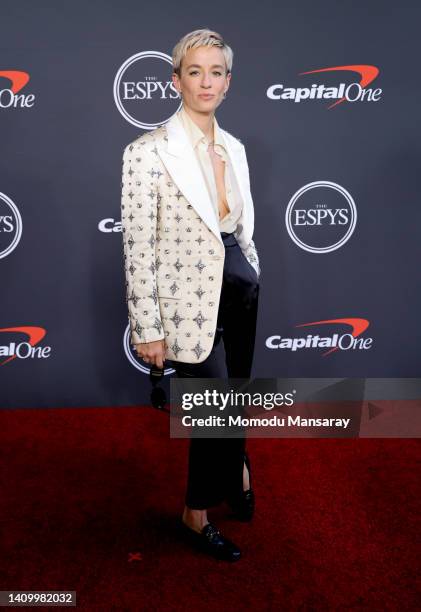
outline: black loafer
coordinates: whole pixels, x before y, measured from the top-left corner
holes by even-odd
[[[184,527],[184,531],[189,537],[192,542],[202,551],[218,559],[229,561],[236,561],[240,559],[241,555],[240,549],[232,542],[223,536],[217,528],[212,523],[208,523],[201,531],[200,533],[190,528],[182,520],[182,526]]]
[[[252,520],[255,509],[255,497],[254,492],[251,486],[251,471],[249,457],[245,452],[244,457],[244,461],[249,473],[250,488],[247,490],[242,492],[234,497],[227,499],[228,504],[234,512],[233,518],[241,521],[248,522]]]

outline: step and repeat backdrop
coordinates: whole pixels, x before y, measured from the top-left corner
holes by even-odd
[[[71,2],[13,0],[0,2],[2,33],[0,60],[0,268],[2,296],[0,318],[0,404],[2,408],[131,405],[149,403],[150,386],[147,365],[137,358],[130,344],[125,288],[120,208],[122,156],[125,146],[141,134],[162,125],[179,109],[181,101],[171,83],[171,51],[185,33],[204,26],[220,32],[234,51],[233,75],[227,97],[216,111],[220,125],[244,143],[248,158],[255,211],[255,240],[262,268],[254,375],[260,377],[420,377],[421,307],[420,102],[418,25],[421,9],[415,2],[378,1],[345,3],[320,0],[227,3],[220,0],[201,5],[189,1],[149,3],[140,0]],[[167,368],[164,385],[174,373]]]

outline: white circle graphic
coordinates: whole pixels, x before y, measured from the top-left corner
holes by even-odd
[[[0,200],[3,200],[11,209],[16,221],[16,229],[15,234],[12,241],[6,249],[0,252],[0,259],[10,254],[16,247],[20,241],[22,233],[22,219],[19,211],[17,207],[14,203],[9,197],[4,194],[0,192]]]
[[[117,73],[114,82],[113,91],[115,103],[119,111],[125,119],[135,126],[144,129],[155,129],[167,121],[174,113],[173,111],[168,117],[157,123],[150,123],[142,122],[133,117],[124,107],[120,97],[120,84],[125,71],[134,63],[141,59],[150,58],[161,59],[167,62],[172,66],[172,58],[168,55],[164,53],[156,51],[143,51],[132,56],[127,59],[120,68]],[[181,108],[182,102],[181,98],[179,106],[175,112],[176,112]]]
[[[353,233],[356,225],[357,217],[357,211],[355,203],[349,192],[341,186],[331,181],[315,181],[304,186],[293,195],[288,205],[285,215],[285,221],[288,233],[297,246],[311,253],[329,253],[343,246],[349,239]],[[351,213],[351,218],[348,229],[342,238],[332,245],[324,247],[317,247],[307,244],[297,236],[292,225],[291,218],[295,204],[302,195],[308,191],[320,187],[325,187],[333,189],[340,193],[346,200],[349,206]]]

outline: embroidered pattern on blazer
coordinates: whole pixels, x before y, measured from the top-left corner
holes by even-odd
[[[168,142],[171,126],[175,124],[171,120],[158,129],[144,133],[126,146],[123,153],[121,210],[126,296],[132,344],[165,339],[166,359],[191,363],[204,361],[211,351],[215,335],[224,264],[225,248],[205,208],[198,213],[198,199],[190,195],[192,202],[181,191],[176,181],[188,192],[190,187],[170,163]],[[235,235],[246,258],[259,278],[260,274],[259,260],[254,242],[246,239],[241,217]],[[241,179],[249,193],[248,168],[243,145],[224,130],[224,137],[236,145],[241,165]],[[199,178],[192,165],[191,182]],[[252,222],[249,200],[249,227]],[[190,157],[185,163],[191,163]]]

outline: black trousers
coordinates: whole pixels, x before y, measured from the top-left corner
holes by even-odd
[[[246,259],[233,233],[220,233],[225,247],[225,259],[216,333],[212,350],[206,360],[198,364],[170,361],[170,367],[175,368],[177,377],[218,378],[248,378],[251,374],[254,349],[259,289],[259,283],[256,272]],[[185,499],[186,506],[193,509],[204,509],[217,505],[229,497],[241,493],[243,489],[243,472],[245,445],[245,437],[238,438],[190,438],[187,487]]]

